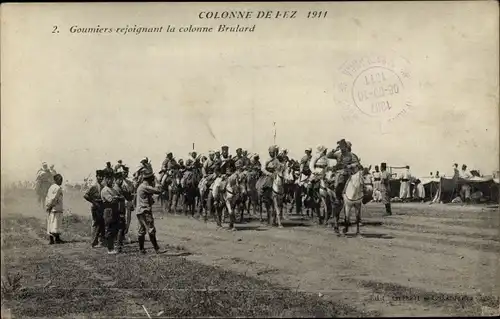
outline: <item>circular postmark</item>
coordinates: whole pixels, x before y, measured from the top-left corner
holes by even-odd
[[[401,58],[390,59],[383,55],[373,55],[349,60],[342,64],[339,70],[341,81],[337,84],[335,101],[352,113],[353,111],[372,118],[387,120],[392,120],[406,113],[408,109],[412,107],[411,100],[409,96],[410,90],[406,87],[410,79],[409,63],[405,59]]]

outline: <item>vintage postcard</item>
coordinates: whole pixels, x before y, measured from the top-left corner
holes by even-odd
[[[59,317],[299,317],[478,316],[500,315],[499,106],[499,7],[496,1],[346,2],[50,3],[9,3],[1,5],[1,156],[2,318]]]

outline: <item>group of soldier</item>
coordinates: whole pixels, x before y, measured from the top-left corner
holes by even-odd
[[[107,247],[109,255],[122,252],[125,237],[128,232],[133,212],[136,214],[139,227],[138,232],[138,239],[140,252],[145,254],[145,237],[147,232],[151,243],[156,253],[161,252],[156,237],[156,230],[152,213],[153,195],[161,192],[153,186],[155,178],[152,170],[141,172],[141,181],[138,185],[129,179],[129,168],[120,163],[113,169],[108,161],[105,169],[96,171],[96,183],[84,194],[84,199],[91,203],[91,211],[93,222],[92,247]]]
[[[109,161],[104,169],[96,171],[96,183],[89,188],[84,197],[91,205],[93,224],[92,247],[107,247],[109,255],[121,252],[129,228],[132,215],[134,211],[139,225],[138,234],[139,249],[142,254],[146,252],[144,247],[146,232],[156,252],[160,250],[157,241],[152,208],[154,195],[161,195],[165,190],[161,188],[166,179],[185,176],[194,171],[200,172],[207,194],[197,194],[201,197],[200,208],[206,200],[205,221],[209,212],[213,212],[214,201],[217,197],[218,187],[213,187],[223,182],[229,185],[226,191],[236,184],[243,174],[255,174],[259,180],[257,187],[266,191],[272,187],[272,176],[280,168],[287,166],[296,186],[294,192],[296,213],[301,214],[304,201],[313,188],[321,187],[319,182],[329,171],[333,177],[331,187],[335,195],[333,210],[342,210],[342,193],[349,176],[358,169],[362,169],[368,173],[367,168],[362,168],[359,158],[351,151],[352,144],[344,139],[337,142],[337,147],[329,151],[322,145],[318,146],[314,155],[311,148],[305,149],[305,154],[299,162],[289,158],[287,150],[274,145],[268,147],[269,158],[261,165],[259,154],[251,154],[238,147],[234,156],[230,155],[228,146],[222,146],[220,150],[210,150],[207,156],[201,156],[195,152],[191,152],[185,162],[181,158],[177,161],[172,153],[168,152],[159,172],[159,179],[155,176],[152,166],[148,158],[142,159],[138,168],[129,179],[129,168],[120,161],[113,168]],[[390,177],[385,163],[381,163],[380,168],[375,179],[388,215],[391,214],[389,181]],[[229,228],[235,230],[235,219],[232,205],[228,204],[229,218]],[[221,227],[222,219],[220,214],[216,214],[216,224]],[[336,166],[329,166],[328,159],[336,160]]]

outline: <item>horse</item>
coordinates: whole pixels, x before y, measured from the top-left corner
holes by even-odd
[[[285,177],[287,173],[287,168],[285,165],[281,164],[275,171],[273,175],[272,192],[272,199],[274,207],[273,218],[273,225],[276,223],[279,228],[283,228],[281,221],[283,212],[285,196]]]
[[[265,174],[262,174],[259,178],[256,183],[256,187],[258,195],[259,203],[260,221],[263,222],[263,203],[266,208],[267,218],[267,223],[270,224],[271,222],[271,212],[273,203],[272,196],[272,189],[273,177]]]
[[[181,182],[182,187],[184,196],[183,208],[185,215],[191,214],[191,217],[194,217],[196,203],[196,199],[198,192],[198,184],[199,182],[196,170],[186,170],[183,175]]]
[[[255,215],[257,210],[257,207],[259,207],[259,194],[256,185],[260,177],[260,172],[253,170],[251,170],[247,172],[246,177],[246,185],[248,201],[247,202],[247,210],[250,215],[250,208],[252,205],[252,214]]]
[[[319,193],[321,200],[321,204],[323,208],[323,214],[324,222],[327,227],[331,225],[330,220],[332,217],[333,207],[334,199],[335,201],[334,182],[335,174],[330,170],[325,173],[325,177],[320,180],[320,188]]]
[[[167,207],[170,212],[171,206],[170,208],[171,197],[171,186],[173,182],[175,179],[170,176],[166,174],[164,174],[160,180],[159,183],[160,187],[162,191],[158,196],[159,198],[162,210],[162,215],[167,211]]]
[[[222,227],[223,216],[223,212],[226,207],[225,197],[226,185],[227,180],[225,176],[218,176],[215,180],[211,186],[211,190],[212,194],[213,202],[212,202],[215,213],[215,219],[218,227]]]
[[[239,175],[238,186],[238,197],[235,204],[235,208],[237,208],[240,212],[240,217],[239,222],[242,223],[244,222],[244,214],[246,210],[250,215],[249,207],[249,203],[247,206],[247,202],[249,202],[248,176],[249,172],[243,171],[238,174]]]
[[[358,168],[358,170],[348,178],[342,194],[343,200],[343,206],[345,214],[345,222],[343,230],[343,235],[348,232],[350,224],[350,214],[352,209],[354,209],[356,213],[356,236],[361,236],[359,226],[360,228],[361,216],[361,206],[370,200],[370,188],[367,184],[366,180],[366,176],[363,171],[364,170]],[[338,223],[340,215],[339,211],[336,217],[336,229],[338,229]]]
[[[296,183],[296,177],[295,172],[292,166],[287,166],[287,167],[284,173],[284,204],[290,204],[288,214],[291,214],[294,206],[294,202],[296,191],[297,184]]]
[[[238,180],[239,176],[233,174],[233,175],[229,176],[225,185],[225,191],[223,194],[223,196],[229,216],[230,220],[230,227],[233,231],[237,229],[234,227],[235,217],[235,211],[237,207],[238,202],[240,199],[240,184]],[[241,219],[244,217],[242,213]]]
[[[47,180],[39,179],[41,180],[37,180],[35,189],[36,189],[37,198],[37,202],[41,205],[42,208],[44,208],[45,202],[46,197],[49,189],[52,183],[50,180],[46,179]]]

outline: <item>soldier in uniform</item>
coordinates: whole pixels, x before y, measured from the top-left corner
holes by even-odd
[[[117,252],[114,248],[115,239],[118,232],[119,221],[119,217],[118,208],[120,202],[124,200],[124,197],[117,192],[114,187],[114,173],[105,172],[105,185],[101,191],[101,196],[104,210],[103,215],[104,215],[105,229],[105,236],[108,250],[108,254],[116,254]]]
[[[146,231],[148,232],[150,240],[157,254],[160,249],[156,239],[156,229],[154,224],[154,220],[152,212],[152,206],[154,202],[153,195],[161,193],[161,189],[153,186],[155,178],[154,174],[152,170],[146,170],[143,174],[143,180],[137,190],[137,196],[136,213],[139,226],[138,233],[139,249],[142,254],[147,253],[144,247]]]
[[[250,158],[248,158],[248,152],[247,150],[243,150],[242,155],[244,162],[244,168],[246,168],[250,163]]]
[[[379,202],[381,200],[380,189],[381,173],[379,170],[379,166],[377,165],[375,166],[375,170],[372,174],[373,180],[373,194],[374,200],[375,202]]]
[[[93,222],[92,227],[92,241],[91,243],[92,247],[103,247],[105,242],[105,226],[104,221],[103,208],[101,196],[101,191],[103,187],[103,182],[104,172],[101,170],[96,170],[96,183],[90,187],[84,195],[85,200],[91,203],[91,214]]]
[[[345,139],[343,139],[337,142],[338,148],[332,151],[327,154],[327,158],[336,159],[337,163],[336,168],[335,195],[335,199],[333,207],[333,216],[337,216],[342,209],[343,205],[343,199],[342,195],[347,181],[351,174],[354,168],[359,167],[358,157],[350,151],[351,147]],[[335,232],[339,231],[338,225],[335,225]]]
[[[381,180],[380,181],[380,186],[381,200],[382,202],[385,206],[386,211],[386,215],[390,216],[392,213],[390,201],[390,175],[388,171],[387,173],[387,168],[386,163],[381,163],[380,168],[381,171],[380,176]]]
[[[221,149],[221,153],[220,162],[221,160],[220,166],[221,170],[221,174],[226,174],[226,170],[228,166],[231,166],[235,163],[232,161],[232,157],[229,154],[229,147],[227,146],[222,146]]]
[[[127,230],[127,202],[129,202],[134,198],[131,191],[124,182],[125,177],[123,173],[117,172],[115,175],[115,182],[113,187],[116,192],[119,196],[117,208],[118,219],[117,224],[117,239],[116,237],[113,239],[117,240],[118,252],[122,252],[123,244]]]
[[[235,165],[235,168],[237,164],[238,165],[243,168],[244,167],[246,166],[246,159],[243,155],[243,150],[240,148],[239,147],[236,151],[236,156],[232,159]]]
[[[124,166],[122,160],[118,160],[117,163],[114,168],[114,172],[123,172],[123,167],[124,169],[125,165]]]
[[[106,162],[106,167],[104,169],[105,174],[113,174],[114,172],[114,171],[111,165],[111,162]]]
[[[132,181],[128,178],[129,174],[129,168],[125,166],[123,169],[123,183],[127,190],[131,194],[131,198],[130,200],[126,200],[126,223],[125,230],[124,234],[127,235],[128,234],[131,221],[132,212],[134,211],[135,207],[135,202],[136,190]],[[129,237],[128,241],[131,242],[130,237]]]

